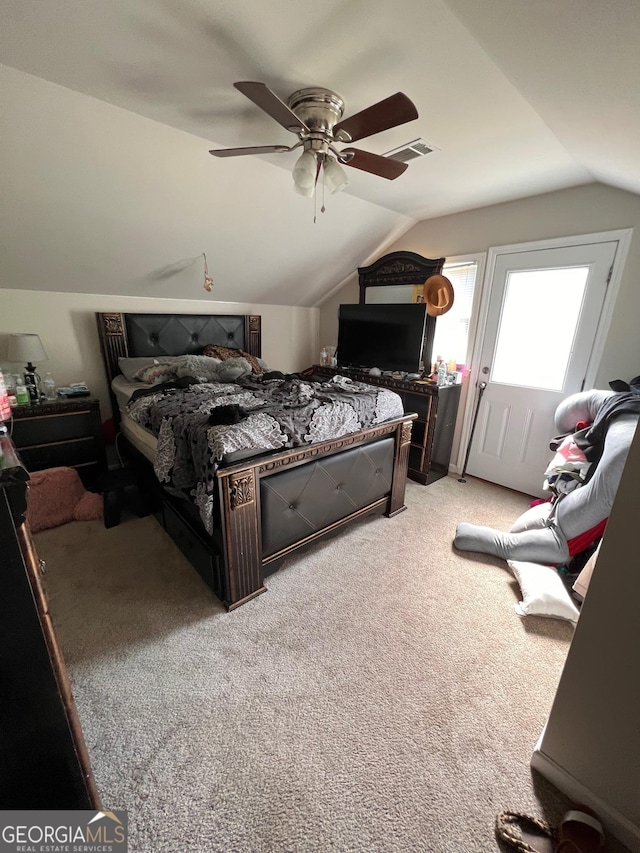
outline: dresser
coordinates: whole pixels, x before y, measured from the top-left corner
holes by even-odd
[[[420,483],[427,485],[447,475],[449,466],[462,385],[438,386],[431,382],[415,382],[398,379],[388,376],[370,376],[369,372],[352,369],[314,365],[310,372],[322,378],[329,377],[337,374],[349,377],[354,380],[388,388],[401,395],[405,412],[414,412],[419,416],[413,422],[409,454],[408,477]]]
[[[35,471],[62,466],[76,468],[86,485],[93,483],[97,475],[105,471],[107,466],[98,399],[91,397],[75,399],[61,399],[13,407],[12,439],[27,470]]]
[[[2,690],[0,738],[0,797],[2,809],[98,809],[100,803],[65,665],[56,638],[41,577],[43,568],[24,517],[26,508],[28,475],[13,452],[9,438],[0,438],[0,568],[2,576],[2,594],[0,598],[0,670],[2,674]]]

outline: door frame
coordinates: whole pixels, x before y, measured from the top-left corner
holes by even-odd
[[[599,368],[608,334],[633,233],[633,228],[623,229],[490,247],[487,252],[487,261],[484,275],[476,291],[479,295],[477,321],[473,326],[473,340],[469,342],[471,357],[466,381],[467,389],[460,433],[460,440],[456,462],[450,469],[456,473],[462,473],[477,397],[475,390],[481,379],[479,374],[481,354],[487,325],[489,304],[497,260],[500,255],[597,243],[617,241],[618,245],[596,333],[585,376],[585,387],[593,386]]]

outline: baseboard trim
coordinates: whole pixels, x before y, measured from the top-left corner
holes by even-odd
[[[632,823],[608,804],[595,795],[574,777],[540,750],[541,737],[533,753],[530,763],[532,767],[572,801],[577,803],[581,803],[593,809],[599,816],[607,834],[613,835],[633,853],[640,853],[640,828]]]

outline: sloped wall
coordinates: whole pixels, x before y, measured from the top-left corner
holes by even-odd
[[[282,168],[257,157],[215,159],[207,151],[216,147],[213,125],[211,139],[199,138],[79,93],[0,65],[0,83],[2,206],[0,210],[0,288],[181,299],[202,299],[203,251],[216,285],[212,297],[216,301],[310,307],[385,239],[414,220],[345,193],[326,197],[326,213],[320,213],[321,200],[304,198],[294,193],[291,172],[296,156],[283,154]]]

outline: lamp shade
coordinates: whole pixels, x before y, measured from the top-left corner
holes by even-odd
[[[312,197],[314,193],[315,188],[313,184],[307,187],[300,186],[299,184],[294,183],[294,191],[298,194],[307,197]]]
[[[326,158],[324,164],[324,173],[325,183],[330,192],[333,194],[344,189],[348,184],[348,179],[343,169],[335,159],[331,158]]]
[[[305,150],[297,161],[293,170],[293,178],[296,191],[311,190],[311,192],[301,192],[300,194],[307,195],[311,195],[316,182],[317,172],[317,162],[315,156],[310,150]]]
[[[14,333],[9,335],[8,354],[8,362],[25,363],[30,364],[38,361],[47,360],[47,355],[38,335],[30,333]]]

